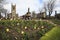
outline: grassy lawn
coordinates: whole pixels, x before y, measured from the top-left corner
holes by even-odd
[[[52,30],[45,34],[45,36],[44,36],[39,40],[60,40],[60,27],[54,27]]]

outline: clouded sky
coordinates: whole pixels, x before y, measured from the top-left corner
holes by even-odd
[[[35,11],[37,14],[39,12],[39,8],[40,10],[43,6],[43,3],[49,1],[47,0],[7,0],[9,3],[4,6],[7,10],[8,9],[9,12],[11,12],[11,3],[16,4],[16,10],[17,12],[20,16],[26,14],[28,8],[30,8],[31,13],[33,11]],[[59,13],[60,9],[60,1],[58,0],[56,2],[56,6],[55,11],[56,9]],[[54,15],[54,14],[53,13],[53,15]]]

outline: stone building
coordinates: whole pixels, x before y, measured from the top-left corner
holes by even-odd
[[[14,20],[18,18],[18,14],[16,14],[16,4],[14,5],[15,4],[11,4],[11,13],[8,14],[8,19],[13,19]]]
[[[37,17],[37,15],[34,10],[32,13],[32,19],[36,19]]]
[[[30,8],[28,8],[28,12],[24,15],[23,14],[22,19],[29,20],[31,19],[31,15]]]
[[[37,13],[33,12],[32,15],[32,19],[45,19],[46,17],[46,13],[45,12]]]
[[[60,19],[60,13],[57,13],[57,11],[55,11],[55,17],[56,19]]]
[[[38,19],[42,18],[43,19],[47,18],[46,17],[46,13],[44,12],[40,13],[38,13],[37,16]]]

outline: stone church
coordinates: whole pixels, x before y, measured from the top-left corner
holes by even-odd
[[[13,19],[14,20],[18,18],[18,14],[16,14],[16,4],[11,4],[11,13],[8,14],[8,19]]]

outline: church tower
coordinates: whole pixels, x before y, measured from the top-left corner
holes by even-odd
[[[30,8],[28,8],[28,10],[25,16],[27,17],[25,18],[29,20],[30,18],[31,20],[31,15]]]
[[[27,16],[31,16],[30,8],[28,8]]]
[[[30,12],[30,8],[28,8],[28,12]]]
[[[12,19],[16,19],[16,4],[11,4],[11,7]]]

